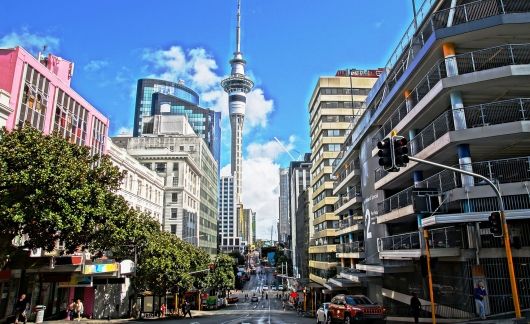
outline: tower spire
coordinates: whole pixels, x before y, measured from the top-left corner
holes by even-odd
[[[237,15],[236,34],[236,53],[240,53],[240,39],[241,41],[240,34],[240,8],[241,0],[238,0],[237,3]]]

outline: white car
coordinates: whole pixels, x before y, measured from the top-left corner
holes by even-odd
[[[263,291],[268,291],[269,289],[270,288],[266,285],[264,286],[263,287]]]
[[[329,305],[331,303],[323,303],[317,311],[316,316],[317,320],[316,323],[319,324],[323,323],[327,323],[327,317]]]

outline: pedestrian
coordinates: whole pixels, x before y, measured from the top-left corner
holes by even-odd
[[[165,303],[164,302],[161,306],[160,310],[161,312],[161,317],[164,318],[165,318],[166,312],[167,311],[167,307]]]
[[[484,287],[484,283],[481,281],[479,281],[474,291],[474,297],[477,309],[477,313],[482,320],[486,319],[485,313],[485,309],[484,298],[487,295],[486,290]]]
[[[77,299],[77,301],[75,305],[75,309],[76,317],[77,321],[80,321],[82,316],[84,312],[84,306],[81,300],[79,299]]]
[[[419,323],[419,317],[421,309],[421,303],[418,297],[416,292],[415,291],[412,295],[410,302],[410,309],[411,313],[414,318],[414,323]]]
[[[191,306],[189,302],[186,300],[184,304],[184,316],[185,318],[188,313],[191,319],[192,317],[191,310]]]
[[[15,324],[18,324],[20,318],[22,317],[24,324],[28,323],[27,322],[27,318],[28,304],[25,294],[21,294],[20,298],[17,301],[15,305]]]
[[[75,314],[75,300],[72,299],[71,303],[68,306],[67,313],[68,311],[68,319],[72,321],[74,320]]]

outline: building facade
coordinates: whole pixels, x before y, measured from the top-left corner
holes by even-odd
[[[105,152],[109,121],[106,117],[70,87],[74,67],[73,63],[52,54],[36,58],[20,47],[8,49],[0,49],[0,89],[4,90],[3,99],[8,92],[10,96],[8,107],[12,110],[5,124],[8,131],[23,123],[27,123],[46,134],[56,131],[73,143],[91,147],[92,154],[101,154]]]
[[[217,254],[217,182],[218,166],[204,140],[196,135],[184,116],[167,116],[168,122],[163,121],[165,116],[161,116],[161,125],[171,125],[171,132],[175,131],[174,127],[180,124],[182,128],[177,131],[181,135],[165,134],[163,126],[153,136],[131,137],[121,137],[113,138],[113,142],[120,146],[126,144],[127,152],[146,167],[164,178],[164,190],[163,229],[189,242],[202,248],[210,254]]]
[[[243,210],[242,217],[239,222],[239,228],[238,233],[239,231],[238,237],[239,235],[246,244],[244,245],[249,246],[254,244],[254,230],[253,226],[254,220],[257,214],[251,209],[244,208]]]
[[[280,191],[278,200],[279,212],[278,237],[278,241],[286,244],[290,246],[291,235],[290,226],[289,193],[289,168],[279,168],[279,178],[280,182],[279,185]]]
[[[307,258],[309,237],[305,237],[309,235],[309,214],[307,215],[308,219],[304,220],[303,215],[307,206],[304,199],[304,206],[299,206],[300,197],[310,186],[311,155],[308,153],[304,155],[304,161],[295,161],[291,162],[288,169],[289,203],[290,225],[289,223],[291,256],[294,276],[299,278],[308,278],[308,273],[303,277],[299,267],[305,267],[307,270]],[[307,241],[305,245],[301,246],[297,244]]]
[[[137,85],[137,90],[133,134],[134,137],[145,135],[153,134],[153,116],[160,115],[186,116],[195,133],[204,139],[218,164],[220,163],[221,128],[220,129],[221,113],[208,109],[199,107],[199,97],[197,93],[183,84],[169,81],[154,79],[139,79]]]
[[[463,319],[476,317],[473,289],[480,280],[484,283],[488,294],[485,298],[486,314],[513,313],[514,307],[503,240],[490,234],[488,216],[499,209],[498,202],[492,189],[476,178],[414,162],[409,163],[398,172],[386,172],[378,164],[376,143],[395,131],[408,139],[409,155],[477,173],[496,183],[502,194],[510,233],[516,280],[522,310],[529,307],[530,296],[526,284],[530,279],[529,257],[530,251],[530,198],[527,185],[530,167],[528,129],[530,66],[529,54],[530,6],[528,2],[504,1],[440,1],[425,1],[419,10],[419,20],[406,31],[408,41],[399,45],[366,101],[366,112],[346,135],[346,142],[334,166],[335,182],[333,190],[340,198],[334,216],[340,219],[338,255],[341,265],[337,280],[353,285],[384,304],[391,314],[398,314],[409,302],[414,293],[418,295],[422,304],[427,305],[430,297],[427,281],[427,248],[430,252],[433,288],[437,316]],[[431,307],[424,307],[428,317]]]
[[[335,232],[338,227],[339,219],[334,212],[337,202],[337,197],[333,192],[332,163],[337,156],[345,139],[345,135],[351,123],[360,117],[364,110],[362,106],[368,92],[375,82],[380,71],[374,70],[364,71],[354,70],[344,71],[337,71],[337,76],[327,77],[320,77],[316,85],[309,103],[311,145],[311,180],[313,207],[313,224],[314,232],[309,249],[310,259],[309,263],[310,279],[321,285],[325,285],[329,279],[336,275],[338,261],[336,257],[336,245],[340,242]]]
[[[107,153],[112,163],[122,171],[126,172],[125,176],[117,193],[125,198],[132,208],[149,215],[161,224],[163,223],[163,211],[164,205],[163,201],[164,189],[164,179],[155,172],[148,169],[134,158],[128,154],[126,150],[115,145],[110,138],[107,141]]]
[[[306,283],[309,276],[309,247],[310,239],[314,232],[313,228],[312,209],[312,188],[309,186],[299,194],[297,198],[297,207],[293,219],[295,220],[296,230],[296,236],[293,235],[293,240],[292,238],[294,255],[293,259],[293,274],[295,278],[299,278]]]
[[[9,116],[13,111],[13,110],[10,106],[9,101],[10,103],[10,94],[6,91],[2,89],[0,89],[0,128],[5,127],[7,123],[7,120]]]

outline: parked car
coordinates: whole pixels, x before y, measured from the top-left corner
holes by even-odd
[[[231,296],[233,297],[228,297],[227,300],[228,304],[230,304],[237,303],[239,300],[240,299],[236,296]]]
[[[369,323],[386,323],[386,311],[382,306],[373,302],[367,297],[363,295],[345,295],[341,294],[334,297],[329,305],[327,316],[327,323],[331,323],[334,321],[338,320],[345,324],[349,324],[355,321],[369,321]]]
[[[217,307],[218,309],[221,308],[225,307],[227,305],[226,300],[225,298],[218,298],[217,301]]]
[[[317,311],[316,316],[317,320],[316,321],[317,324],[320,324],[327,323],[327,317],[329,305],[331,303],[323,303]]]
[[[270,288],[266,285],[263,286],[263,291],[267,292],[269,289]]]
[[[251,297],[251,302],[258,302],[259,300],[259,298],[258,297],[254,295],[254,296]]]

